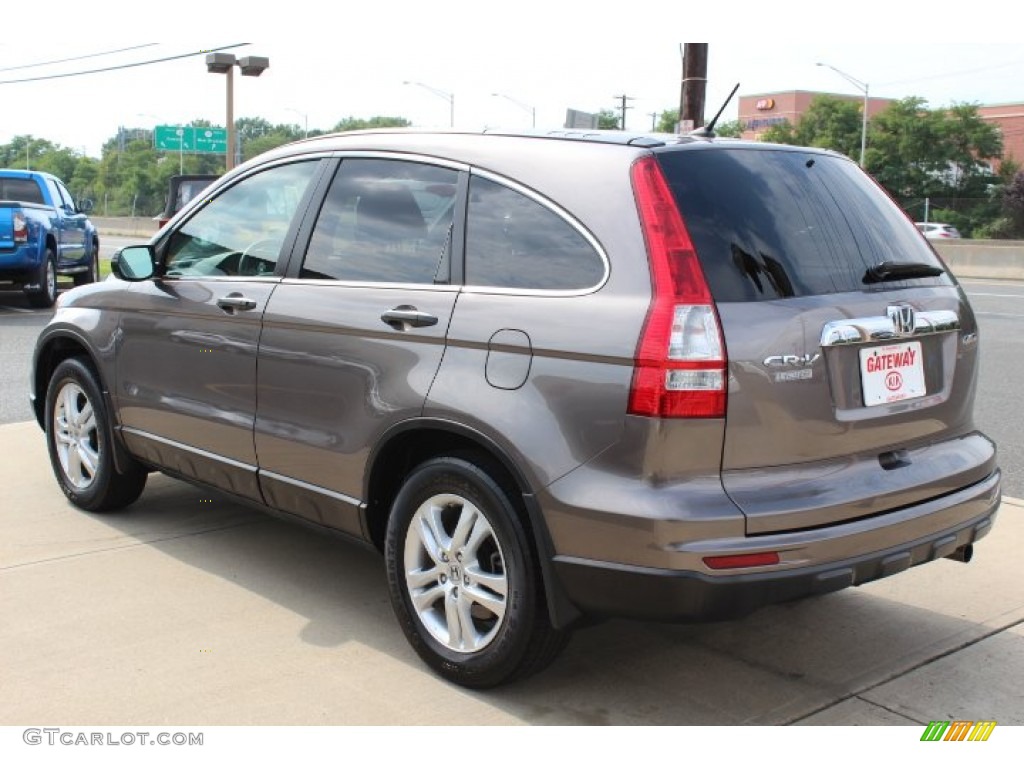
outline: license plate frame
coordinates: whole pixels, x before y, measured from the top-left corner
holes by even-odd
[[[923,349],[920,341],[909,341],[859,349],[860,374],[864,407],[875,407],[920,397],[927,395],[924,372]]]

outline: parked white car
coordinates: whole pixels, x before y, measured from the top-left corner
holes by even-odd
[[[960,239],[961,235],[957,229],[952,225],[934,222],[925,223],[916,221],[915,225],[924,235],[928,239]]]

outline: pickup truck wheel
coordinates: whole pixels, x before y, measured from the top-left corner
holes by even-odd
[[[113,436],[110,418],[95,373],[81,358],[69,358],[58,365],[50,380],[46,395],[45,426],[48,449],[52,467],[61,489],[71,502],[82,509],[95,512],[116,510],[134,502],[143,491],[147,478],[147,470],[133,461],[120,472],[115,465],[113,455]]]
[[[57,281],[56,258],[52,250],[48,248],[45,255],[44,262],[40,267],[40,271],[36,279],[40,288],[26,292],[27,299],[32,307],[45,309],[53,306],[57,296]]]
[[[442,677],[469,688],[488,688],[532,674],[548,664],[566,643],[567,633],[553,629],[549,621],[538,562],[508,492],[481,466],[460,457],[448,456],[428,460],[410,473],[395,500],[388,523],[385,552],[392,605],[405,634],[418,655]]]
[[[100,281],[99,280],[99,242],[93,241],[92,253],[88,271],[83,273],[75,274],[73,278],[75,287]]]

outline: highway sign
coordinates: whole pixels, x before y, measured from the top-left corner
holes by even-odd
[[[227,148],[227,129],[184,126],[157,125],[154,130],[154,145],[157,150],[180,152],[209,153],[225,153]]]

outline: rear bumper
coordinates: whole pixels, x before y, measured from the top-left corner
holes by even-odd
[[[585,614],[671,621],[718,620],[743,616],[762,606],[812,595],[822,594],[882,578],[953,553],[958,548],[977,541],[990,531],[999,506],[1000,475],[998,470],[986,480],[944,497],[893,514],[899,520],[889,521],[889,515],[811,531],[771,536],[746,537],[741,541],[699,542],[700,548],[709,555],[753,552],[815,549],[814,538],[834,544],[845,541],[855,550],[857,540],[863,541],[867,528],[873,533],[870,540],[891,542],[890,546],[841,558],[794,567],[785,563],[765,568],[724,571],[719,576],[704,572],[636,566],[565,556],[554,557],[554,570],[568,599]],[[906,537],[909,531],[921,532],[922,522],[931,520],[943,526],[922,535]]]

